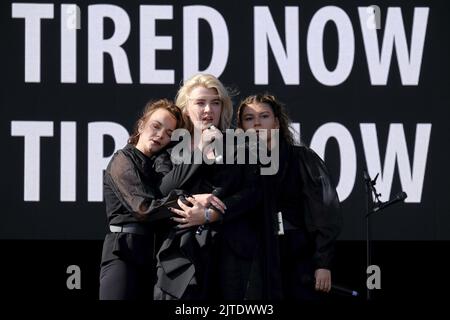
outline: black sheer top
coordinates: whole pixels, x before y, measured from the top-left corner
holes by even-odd
[[[105,172],[104,179],[104,195],[108,220],[109,224],[114,225],[122,225],[127,223],[140,222],[145,223],[157,220],[165,217],[170,214],[167,210],[163,210],[163,205],[176,199],[178,192],[173,190],[163,197],[158,187],[162,177],[171,170],[170,160],[167,161],[168,156],[164,153],[157,156],[148,157],[136,148],[134,145],[128,144],[122,149],[116,152],[113,156]]]

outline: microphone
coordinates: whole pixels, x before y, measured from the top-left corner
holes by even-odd
[[[404,192],[400,192],[400,193],[396,195],[393,199],[387,202],[383,202],[373,209],[373,212],[376,212],[385,208],[398,202],[404,201],[407,198],[407,194]]]
[[[332,284],[330,292],[338,294],[342,295],[351,296],[355,297],[360,295],[357,291],[346,288],[336,285]],[[314,287],[315,285],[315,279],[309,275],[304,274],[306,275],[302,276],[301,283],[308,286]]]
[[[217,154],[213,151],[215,159],[215,163],[221,163],[223,160],[223,155],[221,154]],[[211,130],[218,129],[213,125],[211,124],[207,129],[213,129]],[[212,144],[215,140],[214,136],[211,141]]]
[[[215,187],[211,193],[211,194],[217,197],[221,196],[223,194],[224,190],[222,187]],[[200,235],[205,228],[205,225],[200,225],[197,229],[196,234],[199,235]],[[208,207],[208,209],[214,209],[219,212],[221,212],[211,204]]]
[[[223,195],[224,189],[223,187],[216,187],[216,189],[215,187],[211,193],[215,196],[219,198],[219,197]],[[211,207],[217,210],[218,212],[219,210],[210,204],[209,206],[211,209]]]

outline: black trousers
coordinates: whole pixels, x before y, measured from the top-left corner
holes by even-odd
[[[127,233],[110,233],[106,235],[103,247],[100,275],[100,281],[99,298],[102,300],[109,300],[152,299],[153,295],[153,287],[155,283],[155,263],[153,255],[153,235],[144,236]]]
[[[285,235],[279,237],[280,252],[281,274],[283,289],[283,299],[288,300],[300,300],[304,301],[319,300],[323,299],[323,295],[316,291],[315,290],[313,285],[305,282],[302,278],[306,275],[314,280],[315,266],[313,257],[314,251],[314,247],[307,240],[305,231],[301,230],[291,230],[285,232]]]
[[[221,251],[220,263],[218,265],[218,274],[220,293],[220,299],[229,300],[259,300],[263,298],[262,288],[262,275],[260,253],[259,248],[255,248],[254,256],[249,258],[245,258],[238,255],[228,246],[224,245]]]
[[[100,273],[100,288],[99,296],[100,300],[133,300],[140,299],[153,300],[153,288],[155,280],[154,269],[151,265],[138,265],[119,259],[114,259],[102,265]]]

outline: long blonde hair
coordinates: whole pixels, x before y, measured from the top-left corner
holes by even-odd
[[[230,127],[233,114],[233,110],[232,103],[229,91],[225,87],[220,80],[218,80],[215,76],[208,74],[197,74],[183,82],[182,86],[179,89],[175,98],[176,104],[182,111],[186,124],[187,129],[192,133],[193,129],[192,121],[187,116],[187,107],[191,91],[195,88],[200,86],[209,89],[215,89],[217,92],[222,102],[222,107],[218,130],[224,130]]]

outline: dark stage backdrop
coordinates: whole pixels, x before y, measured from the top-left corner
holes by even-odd
[[[449,58],[448,23],[449,5],[444,1],[386,1],[374,3],[363,1],[330,2],[326,1],[264,1],[150,2],[114,1],[61,3],[60,2],[1,2],[2,72],[1,87],[2,195],[4,207],[1,214],[0,239],[101,239],[105,232],[105,217],[102,193],[102,172],[115,149],[122,148],[142,107],[150,99],[165,97],[173,98],[182,80],[199,71],[213,73],[238,93],[233,99],[236,105],[243,96],[267,90],[278,96],[286,105],[302,139],[324,158],[334,177],[344,209],[345,225],[340,239],[363,239],[365,201],[362,169],[367,166],[372,178],[378,173],[377,187],[384,201],[403,190],[409,195],[405,204],[398,205],[373,218],[374,240],[450,240],[449,172],[445,169],[449,161]]]
[[[450,48],[448,39],[450,6],[446,1],[115,1],[56,1],[0,2],[1,117],[2,167],[0,230],[1,248],[9,263],[2,263],[1,273],[10,276],[2,286],[18,297],[37,296],[47,288],[53,297],[69,296],[96,297],[102,240],[107,229],[102,190],[102,172],[115,150],[123,147],[137,117],[148,99],[173,98],[182,80],[198,72],[213,73],[237,93],[233,103],[250,94],[267,91],[276,95],[286,104],[300,138],[326,160],[337,186],[344,212],[344,227],[338,243],[337,280],[361,290],[365,288],[364,218],[365,204],[363,169],[367,167],[372,178],[379,173],[377,188],[386,202],[402,190],[408,194],[405,204],[398,204],[373,217],[374,261],[383,271],[383,288],[386,296],[394,298],[406,293],[414,296],[433,291],[432,277],[435,267],[444,268],[450,240],[449,163]],[[82,292],[68,291],[66,285],[66,268],[74,263],[83,271]]]

